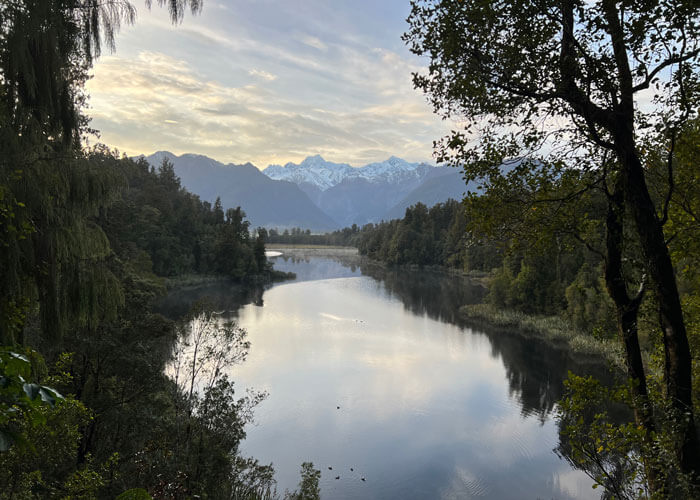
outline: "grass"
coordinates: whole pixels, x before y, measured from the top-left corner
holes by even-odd
[[[556,316],[531,315],[518,311],[501,309],[489,304],[475,304],[462,306],[459,311],[460,315],[466,319],[480,321],[498,327],[511,328],[534,335],[553,343],[564,343],[575,352],[601,356],[618,365],[622,362],[622,354],[618,343],[613,339],[597,339],[590,333],[576,328],[563,318]]]
[[[213,275],[195,274],[191,273],[167,278],[161,278],[167,290],[195,287],[220,282],[232,282],[232,278],[224,275]],[[247,277],[244,283],[260,283],[277,282],[289,280],[296,278],[296,274],[292,272],[285,272],[273,269],[269,276],[255,275]]]
[[[162,278],[164,282],[166,289],[170,290],[176,288],[194,287],[206,284],[218,282],[229,281],[228,277],[217,275],[208,275],[191,273],[189,274],[178,275],[173,277]]]

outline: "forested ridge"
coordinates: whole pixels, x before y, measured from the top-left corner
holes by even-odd
[[[258,231],[256,237],[251,237],[251,228],[241,207],[224,210],[219,199],[212,205],[182,188],[171,164],[166,159],[158,169],[151,168],[144,159],[115,158],[107,152],[92,157],[101,162],[101,169],[113,169],[125,182],[121,197],[100,214],[99,223],[110,241],[111,247],[118,256],[128,261],[139,262],[142,270],[164,277],[195,273],[221,275],[237,280],[254,278],[270,279],[271,267],[265,257],[265,231]]]

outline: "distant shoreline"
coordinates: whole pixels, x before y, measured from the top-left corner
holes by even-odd
[[[357,253],[358,251],[357,247],[345,246],[328,245],[310,244],[299,244],[277,243],[266,243],[266,250],[271,251],[279,250],[300,249],[312,249],[335,250],[344,250],[350,253]]]

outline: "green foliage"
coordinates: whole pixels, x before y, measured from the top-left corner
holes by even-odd
[[[171,163],[165,160],[158,170],[151,169],[145,160],[119,159],[108,152],[98,151],[91,158],[124,178],[129,187],[123,192],[122,197],[103,212],[100,223],[117,255],[142,272],[168,277],[191,273],[224,275],[236,280],[243,280],[255,277],[269,280],[271,268],[265,257],[265,236],[261,232],[258,238],[251,238],[248,221],[240,207],[227,210],[225,215],[218,200],[213,207],[182,188]]]
[[[6,220],[1,230],[7,238],[0,248],[0,268],[5,278],[0,285],[3,299],[0,303],[1,322],[10,327],[3,329],[4,341],[9,343],[21,340],[22,328],[37,303],[40,307],[42,326],[46,333],[58,338],[69,328],[80,326],[94,327],[100,319],[113,317],[122,299],[119,285],[109,267],[110,249],[107,238],[95,220],[96,215],[118,195],[119,178],[83,158],[62,157],[52,160],[31,156],[11,164],[4,155],[0,160],[0,182],[14,200],[24,206],[21,211],[16,211],[10,223]],[[21,175],[2,175],[21,168]],[[30,229],[13,232],[12,228],[19,225]]]
[[[501,255],[498,244],[491,241],[485,242],[473,239],[465,232],[467,223],[462,205],[453,199],[446,202],[437,204],[430,208],[420,203],[408,208],[403,219],[365,226],[358,234],[356,244],[361,254],[391,265],[439,265],[468,271],[473,270],[488,271],[501,264]]]
[[[321,475],[320,470],[314,468],[313,463],[309,462],[302,463],[300,472],[301,478],[298,489],[291,493],[287,493],[285,496],[285,500],[320,500],[320,491],[319,482]]]
[[[104,485],[103,477],[111,468],[112,459],[96,469],[90,459],[76,467],[75,459],[81,436],[80,429],[93,420],[90,412],[82,403],[69,397],[65,398],[55,390],[32,380],[40,381],[41,370],[31,367],[42,362],[36,353],[28,351],[28,357],[3,347],[0,353],[0,464],[0,498],[45,498],[49,497],[94,498],[98,489]]]
[[[23,439],[22,444],[14,447],[0,456],[0,498],[55,498],[65,496],[77,496],[84,499],[77,492],[93,492],[86,497],[94,497],[94,493],[102,484],[102,471],[94,469],[91,462],[76,466],[75,458],[81,436],[80,428],[91,419],[89,412],[80,402],[70,399],[59,402],[55,407],[43,406],[37,409],[37,416],[27,417],[18,422]]]
[[[43,405],[55,406],[57,402],[63,400],[63,396],[50,387],[36,383],[37,373],[32,368],[30,357],[37,357],[35,352],[27,350],[26,354],[16,352],[10,348],[2,347],[0,351],[0,452],[7,452],[16,441],[22,446],[26,445],[26,437],[23,430],[27,425],[36,426],[46,424],[46,416],[42,409]]]
[[[152,498],[147,491],[141,488],[133,488],[122,493],[115,498],[115,500],[152,500]]]
[[[566,395],[560,402],[558,419],[560,423],[562,436],[566,439],[557,451],[575,467],[585,471],[595,482],[596,486],[602,486],[611,493],[614,498],[627,499],[646,497],[645,487],[646,483],[645,471],[641,457],[644,452],[644,429],[629,422],[620,424],[610,413],[609,406],[614,403],[621,404],[630,400],[628,388],[608,389],[591,377],[578,377],[571,374],[566,382]]]
[[[323,234],[312,234],[310,229],[297,228],[285,229],[281,232],[276,228],[270,230],[267,234],[266,240],[270,243],[275,243],[301,245],[345,246],[356,246],[360,231],[368,230],[374,226],[370,223],[361,228],[354,224],[350,227]]]
[[[606,387],[592,377],[580,377],[570,374],[565,382],[566,394],[559,404],[558,419],[563,440],[556,452],[574,466],[586,473],[613,498],[626,499],[649,498],[692,498],[692,483],[689,477],[680,471],[675,455],[681,436],[681,431],[672,415],[673,409],[658,393],[651,401],[657,406],[655,414],[660,416],[657,431],[649,435],[642,426],[630,421],[629,414],[632,408],[638,407],[639,402],[634,400],[631,383],[614,387]],[[648,490],[651,470],[655,471],[653,491]]]
[[[700,411],[700,248],[698,244],[700,240],[700,181],[697,165],[700,160],[700,119],[691,120],[679,133],[671,164],[673,176],[673,183],[668,211],[667,231],[670,236],[669,247],[678,278],[682,303],[691,350],[693,354],[693,397],[696,411]],[[657,194],[658,204],[662,211],[669,188],[668,156],[658,148],[649,148],[647,156],[652,187]],[[663,370],[663,339],[656,335],[657,355],[652,358],[659,370]]]
[[[579,270],[575,278],[565,291],[567,305],[566,314],[575,326],[581,329],[587,329],[602,337],[611,336],[616,332],[614,305],[606,292],[602,277],[603,271],[600,266],[594,270],[586,261]]]

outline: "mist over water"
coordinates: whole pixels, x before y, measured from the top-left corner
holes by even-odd
[[[598,497],[589,478],[560,459],[553,451],[559,444],[559,432],[552,416],[567,371],[599,374],[603,369],[537,340],[506,331],[479,331],[461,323],[456,313],[457,306],[482,300],[484,288],[459,277],[428,271],[388,271],[348,253],[295,252],[274,258],[276,269],[297,273],[297,280],[250,292],[234,289],[229,296],[222,284],[189,291],[187,296],[169,298],[173,303],[207,295],[224,302],[222,309],[248,331],[252,346],[246,363],[232,367],[230,373],[241,393],[247,387],[269,392],[268,398],[256,409],[255,424],[247,427],[247,437],[242,446],[242,453],[274,465],[280,491],[297,487],[301,462],[312,461],[321,472],[321,497],[329,499],[372,498],[392,499],[467,498],[517,499],[528,498],[588,499]]]

